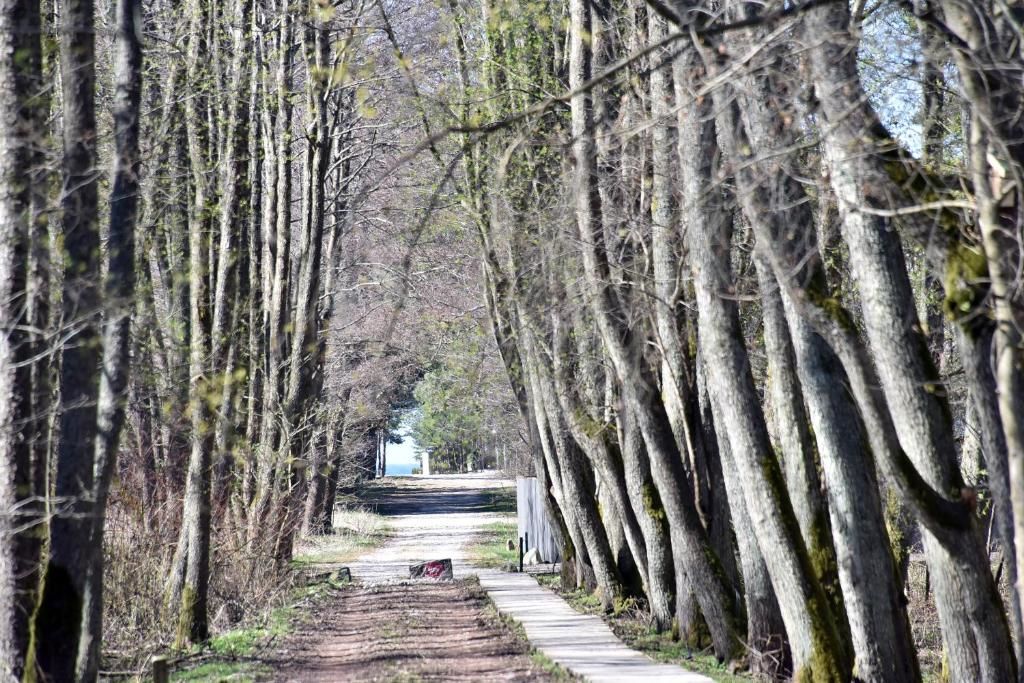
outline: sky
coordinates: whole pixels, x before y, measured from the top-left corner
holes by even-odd
[[[411,435],[412,423],[414,418],[413,411],[404,411],[401,421],[400,433],[403,437],[403,443],[399,444],[388,444],[387,449],[387,460],[388,464],[404,464],[406,465],[419,464],[417,457],[420,451],[414,439]]]

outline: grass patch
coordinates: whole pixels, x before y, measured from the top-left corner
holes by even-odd
[[[511,551],[507,549],[507,540],[517,538],[517,526],[515,522],[503,521],[490,524],[484,527],[468,548],[469,556],[473,564],[484,567],[503,569],[507,568],[510,564],[518,566],[519,557],[517,548]]]
[[[223,681],[230,681],[234,683],[246,683],[254,681],[272,672],[268,667],[262,664],[247,662],[209,662],[187,670],[173,673],[170,678],[177,683],[213,683]]]
[[[549,676],[558,681],[578,681],[582,679],[563,667],[539,650],[533,649],[530,654],[530,658],[534,665],[541,669]]]
[[[336,511],[334,519],[334,533],[327,536],[310,537],[302,539],[292,563],[299,567],[309,566],[343,564],[350,562],[383,544],[391,533],[383,517],[375,513],[359,509]]]
[[[227,681],[242,683],[261,679],[272,671],[258,660],[261,652],[275,641],[291,632],[293,625],[304,619],[312,618],[313,611],[305,608],[324,598],[326,594],[341,587],[327,580],[294,589],[290,594],[289,604],[272,609],[267,614],[263,623],[222,633],[213,637],[202,647],[192,652],[188,658],[203,658],[203,663],[171,673],[171,680],[177,682],[191,682],[212,683]]]
[[[517,493],[515,487],[487,488],[485,494],[487,498],[487,505],[491,512],[515,514],[517,510]]]
[[[271,611],[265,624],[259,627],[229,631],[211,638],[207,645],[206,649],[218,657],[233,658],[248,657],[253,656],[262,645],[268,641],[287,634],[296,612],[295,607],[289,606],[277,608]]]
[[[721,663],[711,654],[701,651],[695,651],[685,643],[673,639],[671,634],[655,632],[645,625],[645,619],[624,615],[612,617],[609,621],[615,633],[632,648],[643,652],[656,661],[677,664],[692,671],[706,675],[719,683],[750,683],[755,677],[730,672],[726,663]]]
[[[539,584],[557,593],[578,612],[599,616],[605,616],[600,600],[596,595],[589,593],[584,589],[562,590],[560,576],[556,574],[543,574],[535,577]]]

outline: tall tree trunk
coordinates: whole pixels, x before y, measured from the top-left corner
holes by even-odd
[[[650,465],[642,435],[630,418],[627,410],[619,410],[617,415],[618,433],[628,499],[641,530],[646,548],[647,570],[647,597],[655,628],[662,631],[671,629],[675,607],[675,564],[672,552],[669,524],[664,514],[659,514],[655,506],[645,504],[656,490],[651,474]],[[685,562],[680,561],[678,566],[685,566]]]
[[[773,677],[782,677],[791,664],[781,611],[763,554],[758,544],[758,534],[748,509],[736,460],[732,453],[732,447],[727,433],[719,433],[716,438],[717,452],[720,459],[738,550],[743,581],[742,585],[747,617],[747,643],[750,671]],[[709,431],[724,423],[720,403],[708,393],[713,417],[707,427]],[[707,370],[702,366],[700,373],[706,383]]]
[[[46,234],[33,228],[37,217],[32,209],[34,188],[25,175],[40,155],[40,138],[45,139],[45,113],[31,103],[40,94],[42,70],[41,21],[39,2],[13,0],[0,4],[0,255],[0,397],[0,519],[0,677],[20,680],[24,672],[30,637],[30,618],[38,597],[42,543],[45,534],[42,477],[47,462],[36,441],[46,433],[38,428],[33,397],[41,394],[38,383],[45,378],[46,364],[31,359],[42,346],[27,331],[34,321],[31,300],[19,301],[24,296],[45,303],[49,292],[31,292],[30,253],[46,247],[35,242]]]
[[[1012,519],[1013,539],[1005,530],[1002,539],[1009,569],[1008,576],[1015,585],[1015,597],[1010,604],[1019,680],[1024,682],[1024,331],[1024,290],[1021,286],[1021,260],[1024,249],[1024,129],[1019,115],[1024,102],[1020,86],[1021,31],[1018,17],[998,2],[967,3],[962,0],[945,0],[940,3],[944,21],[943,26],[958,36],[952,51],[959,73],[961,87],[970,107],[970,134],[967,143],[969,165],[977,207],[977,220],[990,283],[995,326],[992,345],[994,372],[1006,457],[1006,475],[994,483],[1001,489],[1007,484],[1006,509],[995,513]],[[1000,524],[1005,529],[1008,525],[1005,519]],[[993,457],[1003,456],[998,450]]]
[[[645,589],[649,591],[647,551],[640,525],[630,504],[622,457],[618,445],[613,439],[615,432],[605,423],[596,418],[577,394],[567,365],[570,352],[568,335],[559,314],[552,314],[553,321],[552,377],[554,381],[554,394],[573,438],[588,457],[600,479],[604,492],[605,501],[602,505],[602,513],[610,506],[609,514],[614,514],[622,528],[622,534]],[[581,375],[593,374],[596,368],[581,368]],[[671,621],[670,614],[661,614],[660,619]],[[620,572],[620,577],[625,579],[627,574]],[[668,626],[663,620],[662,626]]]
[[[729,257],[731,241],[730,219],[713,198],[699,199],[707,194],[703,188],[714,187],[716,151],[714,125],[709,119],[711,103],[691,101],[686,122],[680,129],[680,149],[688,152],[681,160],[683,185],[689,197],[694,197],[688,208],[687,234],[697,302],[699,342],[708,375],[708,387],[722,413],[718,429],[726,431],[743,487],[744,497],[781,608],[797,675],[813,675],[825,680],[842,679],[851,666],[846,646],[837,627],[835,613],[816,574],[798,524],[778,462],[769,440],[764,415],[758,402],[735,303],[727,298],[734,288]]]
[[[214,460],[218,473],[218,499],[222,499],[226,476],[231,463],[229,450],[232,444],[234,387],[235,375],[233,366],[241,345],[236,340],[240,283],[239,267],[247,260],[246,230],[238,228],[248,223],[251,206],[248,200],[250,159],[249,155],[250,93],[248,61],[253,0],[236,0],[233,5],[230,72],[225,97],[227,101],[227,116],[223,157],[220,161],[219,229],[211,331],[211,352],[213,377],[222,387],[215,446],[217,450]]]
[[[537,340],[531,339],[533,350],[531,354],[535,370],[530,377],[535,378],[537,392],[542,402],[554,440],[555,450],[562,467],[562,481],[565,504],[573,507],[583,541],[585,545],[601,591],[599,596],[605,609],[610,609],[621,595],[622,589],[608,537],[597,510],[596,482],[580,446],[572,437],[557,397],[557,391],[554,385],[551,368],[547,366]],[[621,521],[621,511],[615,510],[613,515]]]
[[[176,647],[183,647],[187,644],[206,640],[208,633],[207,603],[210,566],[211,504],[211,470],[213,434],[210,424],[212,414],[206,398],[211,386],[209,268],[210,231],[212,220],[208,203],[213,200],[207,177],[209,164],[207,153],[210,134],[200,108],[208,94],[202,84],[207,75],[203,67],[208,51],[202,36],[208,15],[203,0],[191,0],[189,7],[190,34],[186,54],[188,80],[198,92],[186,100],[186,128],[193,193],[189,214],[189,307],[190,311],[189,402],[191,417],[191,450],[187,472],[182,524],[168,586],[169,604],[177,612]]]
[[[617,304],[608,286],[609,273],[604,244],[600,194],[596,175],[591,94],[579,87],[590,79],[592,59],[586,36],[591,34],[591,9],[584,0],[573,0],[570,4],[570,87],[574,93],[571,102],[571,113],[574,163],[575,212],[588,288],[597,325],[623,390],[623,400],[636,417],[651,460],[652,474],[658,490],[647,497],[648,503],[668,516],[672,538],[673,557],[687,561],[687,576],[711,632],[717,656],[724,659],[731,659],[742,641],[743,623],[740,610],[723,578],[717,558],[709,546],[682,469],[682,464],[667,415],[647,371],[638,357],[635,340],[615,322]]]
[[[60,435],[57,451],[55,494],[62,502],[50,528],[50,554],[45,571],[43,592],[34,622],[36,634],[36,662],[42,674],[55,680],[78,680],[87,673],[81,667],[88,659],[80,649],[87,602],[89,559],[96,550],[91,547],[93,516],[98,513],[93,496],[101,352],[99,325],[101,252],[97,210],[95,87],[94,9],[91,0],[69,0],[61,7],[61,67],[64,145],[63,232],[66,270],[63,283],[62,326],[68,330],[62,352],[60,383],[61,404]]]
[[[675,122],[672,116],[675,105],[673,71],[685,69],[683,57],[671,61],[673,68],[655,66],[650,73],[650,111],[654,121],[651,140],[651,256],[654,284],[653,292],[656,336],[663,360],[662,377],[662,393],[676,440],[695,481],[695,464],[704,457],[696,452],[700,447],[700,431],[691,424],[694,416],[687,412],[687,407],[695,405],[690,399],[692,370],[688,367],[687,351],[680,332],[680,298],[682,293],[680,263],[682,259],[682,231],[673,202],[673,186],[675,179],[672,129]],[[666,20],[653,12],[649,14],[649,39],[652,43],[664,39],[668,33]],[[650,57],[655,62],[665,59],[668,52],[665,48]],[[701,491],[698,484],[694,492]]]
[[[825,680],[842,680],[849,667],[836,625],[833,610],[815,573],[768,437],[742,340],[737,311],[723,296],[733,285],[727,280],[729,243],[725,227],[712,232],[715,219],[712,213],[707,223],[697,220],[689,222],[691,252],[697,297],[700,344],[706,363],[710,394],[716,396],[721,413],[720,428],[726,430],[742,486],[746,505],[779,601],[793,654],[796,675],[812,675]],[[719,216],[716,223],[721,227],[724,219]]]
[[[291,265],[292,125],[293,106],[292,99],[293,76],[291,51],[294,31],[291,0],[280,0],[281,14],[276,43],[276,68],[273,87],[267,89],[267,98],[274,97],[274,129],[266,132],[267,138],[273,140],[273,174],[274,188],[267,192],[271,200],[264,209],[265,217],[264,234],[270,248],[265,260],[271,287],[265,318],[268,351],[266,377],[264,384],[264,413],[258,448],[257,489],[254,495],[250,514],[249,545],[253,547],[264,539],[278,472],[278,462],[283,414],[283,398],[287,358],[286,313],[289,297]]]
[[[139,203],[139,144],[142,79],[142,49],[141,45],[142,13],[141,0],[119,0],[117,6],[117,22],[113,119],[115,142],[104,292],[103,355],[99,397],[92,497],[95,507],[90,534],[91,555],[83,569],[87,575],[84,615],[79,647],[78,675],[81,680],[93,680],[98,675],[103,628],[103,546],[106,504],[116,462],[118,446],[124,423],[130,365],[131,312],[135,305],[135,234]]]

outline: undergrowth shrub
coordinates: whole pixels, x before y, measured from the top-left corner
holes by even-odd
[[[167,608],[165,596],[166,580],[172,563],[180,526],[180,503],[164,503],[146,511],[129,490],[119,488],[113,491],[108,507],[104,543],[105,574],[104,578],[103,671],[113,675],[143,674],[153,654],[169,653],[175,628],[174,611]],[[250,626],[262,626],[274,609],[285,603],[292,589],[301,578],[291,564],[275,558],[272,547],[250,547],[246,542],[246,530],[233,522],[231,514],[214,514],[220,525],[213,528],[211,540],[211,570],[208,610],[211,636]]]

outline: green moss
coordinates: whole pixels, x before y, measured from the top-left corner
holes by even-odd
[[[852,669],[853,655],[849,638],[842,638],[836,624],[837,618],[821,582],[817,577],[810,554],[802,544],[798,543],[796,549],[804,579],[804,603],[811,631],[811,656],[801,669],[797,671],[794,680],[804,682],[817,683],[846,681],[849,677],[841,675],[842,671]],[[772,494],[782,507],[782,520],[791,539],[801,539],[801,533],[778,462],[772,455],[761,460],[762,470]]]
[[[845,627],[847,623],[844,598],[839,578],[838,563],[832,539],[829,516],[822,510],[812,519],[808,548],[808,555],[816,576],[829,601],[833,615],[844,641],[850,641],[850,635]]]
[[[942,653],[941,662],[941,670],[939,676],[940,683],[948,683],[952,678],[949,666],[948,653],[944,648]]]
[[[182,590],[176,634],[173,647],[178,650],[186,649],[191,639],[191,634],[193,622],[193,613],[196,597],[194,588],[190,585],[185,585]]]
[[[902,567],[908,558],[908,549],[905,541],[903,529],[908,525],[907,513],[898,495],[891,489],[886,492],[884,519],[889,538],[891,553],[897,567]]]
[[[816,277],[805,289],[809,301],[825,313],[843,329],[849,331],[856,332],[856,326],[852,316],[839,299],[829,291],[823,277]]]
[[[903,152],[898,144],[890,143],[889,151],[881,153],[889,159],[882,165],[884,170],[891,180],[909,194],[913,201],[920,204],[938,202],[963,193],[943,191],[945,183],[940,177],[925,170],[920,164],[903,158]],[[934,221],[946,236],[954,242],[958,241],[962,234],[963,220],[957,212],[949,208],[942,208],[934,212]]]
[[[797,683],[844,683],[850,680],[850,676],[842,674],[838,667],[836,659],[831,653],[819,646],[815,645],[808,663],[796,672],[793,680]]]
[[[581,409],[573,413],[574,420],[586,436],[593,439],[601,438],[602,436],[609,427],[609,425],[592,417],[585,411]]]
[[[654,520],[660,523],[667,523],[667,517],[659,494],[656,487],[649,481],[644,483],[642,491],[642,500],[644,508],[648,515]]]
[[[971,246],[958,242],[950,251],[947,258],[944,283],[945,297],[943,304],[944,313],[952,320],[960,319],[965,314],[981,303],[985,296],[984,287],[980,284],[988,279],[988,265],[984,254]]]

